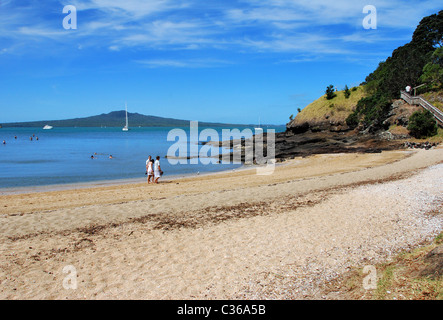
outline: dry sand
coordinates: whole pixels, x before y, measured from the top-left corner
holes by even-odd
[[[387,259],[400,250],[414,246],[431,239],[443,230],[442,204],[443,200],[443,147],[430,150],[389,151],[378,154],[350,154],[318,155],[306,158],[297,158],[278,166],[273,174],[268,176],[256,175],[255,169],[165,181],[159,185],[133,184],[5,195],[0,196],[0,299],[268,299],[316,299],[320,285],[343,273],[351,266],[372,264]],[[76,274],[76,282],[67,281]]]

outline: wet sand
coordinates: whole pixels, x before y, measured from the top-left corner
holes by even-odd
[[[92,187],[77,187],[73,189],[1,195],[0,200],[0,299],[243,299],[286,298],[307,299],[312,298],[320,284],[342,273],[351,265],[384,260],[399,250],[413,246],[436,235],[443,227],[441,210],[443,189],[443,147],[430,150],[411,150],[364,154],[357,153],[322,155],[294,159],[277,166],[270,176],[258,176],[255,169],[228,172],[163,181],[157,185],[141,183]],[[65,267],[76,272],[77,289],[70,289],[63,285],[71,273],[63,273]]]

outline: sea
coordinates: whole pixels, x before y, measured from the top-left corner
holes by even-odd
[[[198,135],[196,140],[189,127],[182,128],[162,127],[136,127],[124,132],[121,128],[111,127],[91,128],[55,127],[49,130],[28,127],[12,128],[0,128],[0,142],[5,142],[0,145],[0,191],[17,188],[44,186],[64,185],[95,182],[146,181],[145,168],[146,161],[149,155],[153,158],[160,155],[160,164],[164,174],[161,179],[164,180],[191,175],[238,169],[242,164],[204,163],[199,160],[182,159],[180,164],[166,157],[171,148],[176,150],[179,145],[181,151],[186,151],[186,157],[193,157],[203,146]],[[199,134],[206,129],[214,129],[221,139],[223,134],[222,129],[230,129],[234,139],[243,137],[250,138],[244,133],[255,133],[255,127],[218,127],[214,128],[198,127]],[[276,133],[284,131],[285,126],[268,126],[263,130],[274,129]],[[181,138],[185,134],[185,140],[178,137],[174,138],[174,133],[178,130],[182,133]],[[218,153],[224,153],[232,150],[220,148]],[[234,128],[239,130],[240,134],[236,136]],[[168,133],[170,137],[168,142]]]

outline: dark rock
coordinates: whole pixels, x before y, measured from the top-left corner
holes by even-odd
[[[404,144],[404,147],[408,148],[423,149],[428,150],[438,145],[439,144],[434,142],[432,143],[431,143],[428,141],[422,143],[418,143],[406,141]]]
[[[307,132],[310,128],[310,126],[308,122],[304,122],[304,123],[297,125],[295,125],[287,126],[287,130],[290,131],[295,134],[299,134]]]
[[[338,125],[336,126],[331,126],[329,130],[331,132],[346,132],[352,129],[348,126],[346,125]]]

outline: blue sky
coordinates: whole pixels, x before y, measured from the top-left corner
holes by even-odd
[[[0,123],[20,121],[61,119],[94,115],[123,109],[126,100],[130,112],[189,120],[238,123],[258,123],[284,124],[289,121],[289,117],[323,94],[329,83],[340,89],[357,85],[398,47],[410,41],[413,32],[422,18],[441,10],[441,0],[416,1],[318,0],[303,1],[291,0],[222,0],[218,1],[176,0],[105,0],[21,1],[3,0],[0,5]],[[377,10],[377,29],[365,29],[361,23],[367,15],[362,10],[367,5],[373,5]],[[65,5],[74,5],[77,11],[77,29],[64,29],[63,20],[69,13],[62,13]]]

